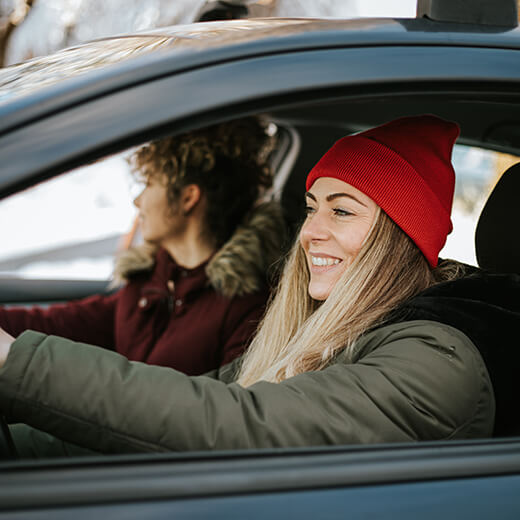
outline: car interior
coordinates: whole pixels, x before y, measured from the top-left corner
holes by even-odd
[[[517,218],[517,210],[516,205],[517,195],[520,189],[520,162],[510,168],[503,174],[490,195],[483,209],[477,225],[475,237],[476,254],[480,268],[496,272],[520,274],[520,247],[518,241],[509,239],[505,234],[510,232]],[[503,230],[504,234],[496,231]]]

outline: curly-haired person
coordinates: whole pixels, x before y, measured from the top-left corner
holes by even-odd
[[[134,202],[139,211],[139,224],[144,243],[125,252],[116,262],[115,279],[125,284],[111,295],[95,295],[82,300],[53,305],[46,308],[0,308],[0,326],[15,336],[27,329],[65,337],[75,341],[100,345],[124,355],[131,360],[172,367],[191,375],[198,375],[227,363],[243,352],[261,319],[268,296],[267,271],[280,254],[283,225],[277,204],[258,204],[259,197],[271,184],[272,178],[267,159],[275,144],[275,137],[268,135],[266,123],[252,117],[225,123],[152,142],[137,150],[129,160],[133,171],[146,185]]]

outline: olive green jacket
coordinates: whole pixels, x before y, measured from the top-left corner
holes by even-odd
[[[0,371],[0,410],[11,421],[27,423],[62,439],[99,452],[116,453],[191,450],[260,448],[474,438],[490,436],[493,430],[495,405],[493,391],[487,370],[477,349],[467,336],[455,328],[433,321],[418,320],[384,326],[368,333],[359,340],[359,354],[355,363],[348,363],[341,355],[325,369],[296,376],[277,384],[262,381],[246,389],[233,382],[237,362],[204,376],[190,377],[171,369],[132,362],[113,352],[30,331],[23,333],[13,344],[5,365]]]

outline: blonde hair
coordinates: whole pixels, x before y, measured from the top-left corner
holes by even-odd
[[[389,313],[405,300],[436,283],[461,276],[461,264],[450,261],[432,270],[420,251],[411,240],[380,208],[360,252],[335,285],[327,299],[323,303],[315,301],[308,295],[309,273],[304,252],[298,240],[293,247],[282,275],[276,295],[272,301],[256,335],[243,359],[237,382],[243,386],[249,386],[258,381],[278,382],[301,373],[324,368],[340,351],[344,351],[347,359],[354,362],[356,340],[366,331],[384,322]]]

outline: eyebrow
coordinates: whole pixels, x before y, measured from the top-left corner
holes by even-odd
[[[367,205],[362,202],[357,198],[353,195],[341,192],[339,193],[334,193],[330,194],[326,197],[326,201],[329,202],[338,198],[345,197],[349,198],[353,200],[359,204],[365,206],[363,207],[367,207]],[[317,200],[315,196],[310,192],[306,192],[305,196],[317,202]]]

